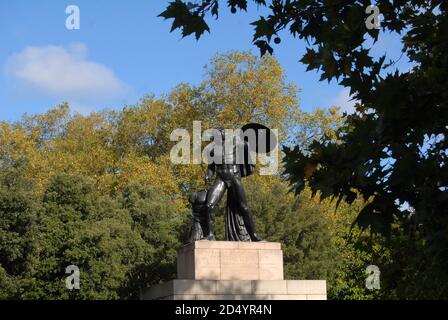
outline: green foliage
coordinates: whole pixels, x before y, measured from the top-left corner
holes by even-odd
[[[174,18],[171,31],[182,27],[182,36],[184,37],[189,35],[195,32],[196,39],[199,39],[204,32],[209,30],[208,26],[203,19],[202,19],[197,15],[190,12],[191,8],[196,8],[196,6],[189,3],[188,5],[181,1],[177,0],[170,3],[166,10],[158,16],[168,19]]]
[[[3,175],[0,187],[0,212],[2,216],[0,228],[1,245],[0,250],[0,284],[0,297],[19,299],[101,299],[138,298],[139,289],[148,285],[172,278],[175,252],[179,242],[177,232],[183,222],[175,208],[163,194],[151,188],[135,184],[126,188],[122,197],[115,199],[99,194],[94,188],[90,180],[82,177],[62,174],[52,178],[43,196],[39,200],[30,183],[22,183],[23,178],[20,170],[13,169]],[[72,294],[65,288],[65,268],[70,265],[79,266],[82,290]]]
[[[142,263],[136,266],[132,272],[130,280],[132,284],[128,290],[132,292],[133,288],[141,288],[143,283],[148,284],[156,284],[162,281],[175,278],[176,274],[176,259],[178,246],[185,240],[185,234],[190,222],[187,215],[183,212],[178,210],[157,187],[143,186],[139,184],[131,183],[123,192],[122,205],[129,213],[132,220],[132,227],[149,246],[148,250],[143,258]],[[133,298],[136,298],[134,291]]]
[[[39,209],[39,202],[36,196],[29,187],[29,181],[21,176],[19,168],[8,168],[0,172],[0,282],[0,298],[4,299],[17,296],[19,288],[18,287],[25,284],[26,280],[22,279],[22,275],[27,273],[32,268],[30,260],[33,258],[37,248],[34,239],[34,225],[37,219]]]
[[[320,206],[312,203],[305,197],[294,198],[288,191],[288,184],[277,177],[269,179],[264,188],[256,181],[264,178],[255,177],[246,183],[249,200],[258,223],[259,232],[266,240],[283,243],[285,278],[290,279],[329,279],[334,266],[335,251],[332,242],[329,224],[322,212]]]
[[[265,241],[281,242],[284,255],[284,264],[285,277],[289,279],[331,279],[337,257],[329,221],[323,213],[322,206],[312,201],[304,195],[296,199],[293,194],[288,191],[288,183],[278,176],[270,177],[254,176],[247,178],[244,182],[248,199],[257,227],[257,231]],[[224,226],[225,206],[221,205],[216,217],[217,223],[217,239],[224,239]]]

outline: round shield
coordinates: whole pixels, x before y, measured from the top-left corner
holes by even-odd
[[[271,130],[267,127],[261,124],[255,123],[251,123],[244,125],[241,129],[243,133],[245,142],[248,142],[250,149],[258,153],[268,153],[275,149],[278,143],[276,134]]]

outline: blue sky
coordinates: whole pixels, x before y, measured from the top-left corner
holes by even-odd
[[[258,49],[251,44],[254,29],[248,24],[259,17],[254,5],[248,13],[231,14],[223,5],[219,20],[210,20],[211,34],[205,34],[198,42],[192,37],[182,39],[179,32],[169,33],[171,23],[156,16],[166,8],[168,1],[160,0],[74,0],[70,1],[52,0],[0,0],[0,38],[2,42],[0,49],[0,120],[18,120],[23,113],[41,113],[64,101],[68,101],[74,110],[85,113],[106,108],[118,108],[135,103],[146,94],[160,95],[167,93],[179,82],[199,84],[203,78],[203,67],[214,54],[234,50],[251,50],[258,55]],[[304,43],[285,34],[280,45],[275,46],[275,56],[286,71],[287,80],[296,84],[302,90],[298,97],[302,108],[309,111],[316,107],[327,107],[339,104],[345,111],[350,109],[348,91],[335,83],[319,82],[319,75],[315,72],[305,72],[305,66],[298,62],[306,48]],[[387,53],[391,59],[399,59],[401,46],[398,36],[381,35],[380,40],[373,48],[377,55]],[[80,8],[81,18],[81,30],[66,30],[66,7],[73,4]],[[395,66],[404,71],[410,67],[408,63],[403,57]]]

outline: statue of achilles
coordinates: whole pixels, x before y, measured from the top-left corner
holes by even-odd
[[[240,179],[253,173],[255,165],[247,162],[240,164],[237,163],[237,150],[244,150],[246,155],[248,155],[248,143],[242,140],[237,136],[232,137],[233,140],[232,147],[226,149],[225,140],[225,130],[221,127],[216,128],[220,132],[222,139],[222,153],[218,157],[220,161],[209,164],[205,178],[207,185],[211,182],[212,176],[216,176],[214,183],[207,191],[205,206],[205,222],[204,239],[211,240],[215,240],[213,225],[213,213],[214,209],[221,199],[227,190],[226,227],[226,240],[235,241],[261,241],[260,237],[257,235],[252,213],[249,207],[245,191]]]

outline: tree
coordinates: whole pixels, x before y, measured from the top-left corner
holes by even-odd
[[[95,190],[94,185],[91,179],[79,176],[60,174],[52,177],[41,198],[32,185],[24,176],[23,167],[2,168],[0,183],[0,213],[1,217],[0,232],[0,297],[7,299],[134,299],[138,298],[140,289],[163,280],[171,279],[174,275],[174,261],[182,230],[185,214],[176,210],[176,208],[164,194],[152,188],[134,183],[126,188],[122,196],[114,199]],[[81,290],[70,292],[65,286],[65,267],[75,265],[80,269]]]
[[[332,140],[337,140],[336,134],[337,130],[344,124],[344,118],[340,113],[338,107],[335,106],[328,109],[316,108],[310,113],[302,111],[298,112],[293,124],[290,128],[288,139],[285,145],[290,146],[298,146],[303,153],[309,152],[312,143],[319,140],[325,136]]]
[[[37,250],[35,240],[35,224],[41,207],[38,198],[29,187],[30,181],[23,176],[23,167],[19,165],[13,166],[4,166],[0,172],[0,299],[10,299],[20,296],[21,288],[29,280],[23,275],[28,273],[33,269],[32,260]]]
[[[243,180],[247,195],[249,204],[253,213],[258,233],[265,241],[281,242],[284,256],[284,267],[285,277],[289,279],[331,279],[338,258],[334,245],[335,244],[329,221],[323,213],[322,206],[305,195],[298,198],[288,191],[288,183],[279,176],[264,176],[254,175]],[[216,224],[217,235],[218,239],[224,239],[225,198],[217,211]]]
[[[132,229],[137,232],[147,245],[148,249],[141,262],[135,265],[129,275],[129,282],[125,288],[128,293],[125,297],[138,298],[138,289],[164,281],[170,280],[176,277],[176,264],[177,250],[182,243],[186,240],[186,235],[189,224],[188,216],[185,211],[179,209],[161,192],[160,187],[143,185],[132,181],[123,191],[121,200],[123,208],[127,210],[132,220]]]
[[[198,87],[183,83],[174,88],[167,97],[167,103],[170,107],[165,120],[160,122],[158,132],[153,144],[164,146],[164,152],[167,153],[175,143],[169,140],[170,134],[174,129],[184,128],[192,135],[193,121],[201,121],[202,131],[222,124],[225,128],[237,129],[250,122],[259,122],[279,130],[280,139],[285,140],[291,126],[299,111],[297,99],[298,87],[286,81],[284,71],[276,59],[268,56],[261,58],[246,52],[237,52],[233,51],[214,56],[205,68],[205,79]],[[198,166],[190,166],[180,165],[173,168],[184,195],[188,194],[191,189],[203,187],[204,174]]]
[[[202,121],[202,131],[220,124],[230,128],[238,128],[251,121],[261,122],[279,130],[283,139],[297,112],[297,87],[286,81],[284,71],[275,59],[267,56],[261,59],[249,53],[239,52],[230,52],[214,56],[205,68],[205,79],[200,85],[180,84],[162,98],[156,99],[152,96],[143,97],[138,103],[118,111],[105,111],[92,113],[86,116],[71,113],[68,104],[64,103],[41,115],[25,115],[21,120],[14,123],[4,122],[0,124],[0,158],[11,163],[24,159],[26,173],[42,193],[51,177],[60,172],[89,176],[103,193],[118,194],[132,181],[148,185],[156,185],[176,203],[180,209],[186,205],[186,196],[192,188],[203,186],[203,174],[198,166],[176,166],[170,163],[169,154],[174,142],[169,139],[173,129],[183,128],[192,133],[193,121]],[[245,106],[242,113],[241,105]]]
[[[119,297],[119,289],[126,284],[127,274],[135,264],[141,261],[147,250],[147,245],[136,232],[132,230],[129,216],[113,199],[99,195],[94,189],[91,181],[78,176],[58,175],[52,178],[42,198],[42,208],[34,225],[35,233],[34,245],[37,247],[31,260],[32,268],[27,272],[21,275],[26,282],[20,289],[17,298],[28,299],[66,299],[70,297],[75,297],[79,299],[110,299]],[[65,287],[65,268],[70,265],[76,265],[80,270],[82,290],[72,293]]]
[[[322,198],[333,197],[351,204],[359,196],[367,202],[355,221],[362,228],[398,237],[410,247],[415,247],[423,264],[411,259],[405,259],[407,273],[415,275],[417,284],[412,285],[413,291],[396,289],[408,297],[441,297],[448,297],[448,282],[444,270],[448,269],[448,217],[446,213],[448,177],[446,168],[448,143],[446,139],[448,114],[447,101],[448,37],[445,31],[448,27],[447,2],[439,0],[427,1],[396,1],[380,0],[376,3],[382,15],[381,31],[398,33],[402,38],[402,51],[414,66],[411,70],[400,72],[393,69],[394,61],[385,63],[386,55],[374,59],[368,43],[377,41],[381,30],[367,28],[364,22],[370,1],[313,1],[273,0],[269,5],[263,0],[254,0],[258,5],[267,6],[270,13],[255,22],[254,44],[260,48],[261,54],[272,53],[271,40],[279,44],[278,35],[282,30],[289,30],[292,36],[306,40],[307,50],[301,61],[311,70],[321,70],[321,80],[338,80],[340,84],[348,88],[356,102],[356,113],[346,117],[346,124],[336,132],[336,139],[326,137],[312,144],[306,153],[299,146],[285,150],[286,173],[298,193],[308,185],[315,193],[319,190]],[[177,0],[170,3],[161,16],[165,18],[174,18],[173,29],[182,28],[184,36],[195,33],[197,38],[209,29],[205,21],[207,12],[218,17],[218,0],[206,0],[187,5],[183,1]],[[235,0],[228,3],[232,11],[247,10],[248,0]],[[434,287],[428,291],[428,281]],[[427,274],[437,275],[428,280]]]

